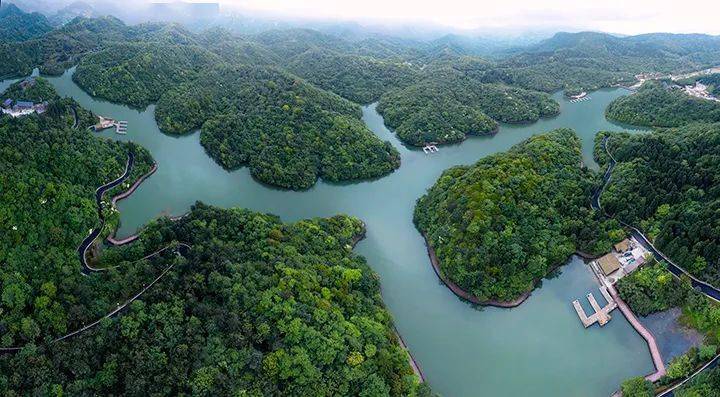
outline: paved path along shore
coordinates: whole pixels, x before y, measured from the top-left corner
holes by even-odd
[[[105,220],[102,211],[102,198],[105,192],[121,184],[129,175],[134,164],[134,154],[130,151],[128,154],[128,159],[124,173],[116,179],[108,183],[97,188],[95,192],[95,197],[98,215],[100,222],[99,227],[92,229],[90,233],[81,243],[77,250],[82,267],[82,272],[87,275],[88,273],[103,270],[94,268],[88,265],[86,257],[87,251],[90,246],[100,234],[105,224]]]
[[[90,234],[82,242],[78,248],[79,259],[83,267],[83,273],[103,271],[111,268],[96,269],[87,264],[86,253],[88,248],[98,236],[104,227],[105,221],[102,211],[102,198],[105,192],[121,184],[129,175],[134,164],[134,154],[129,152],[125,169],[122,175],[114,180],[97,188],[95,192],[95,196],[98,214],[100,221],[100,226],[92,230]],[[103,319],[113,317],[123,310],[131,303],[139,298],[172,269],[173,263],[167,267],[150,283],[138,292],[108,313],[95,321],[76,330],[52,340],[51,343],[59,342],[84,332],[98,325]],[[183,243],[178,243],[175,245],[171,244],[155,251],[133,262],[136,262],[149,259],[171,248],[176,248],[178,253],[184,256],[191,247],[190,245]],[[131,195],[144,180],[157,170],[156,163],[149,172],[136,181],[130,189],[116,196],[112,200],[113,207],[117,201],[125,198]],[[22,346],[0,348],[0,353],[10,353],[19,351],[24,347]],[[119,245],[135,240],[138,236],[131,236],[132,238],[121,240]]]
[[[112,207],[115,208],[118,201],[122,200],[128,197],[133,194],[140,185],[150,176],[155,173],[158,167],[157,164],[153,164],[153,165],[150,171],[141,177],[127,190],[117,195],[112,198],[111,203]],[[115,231],[109,236],[107,237],[107,241],[116,246],[127,244],[134,241],[138,238],[138,234],[134,234],[123,239],[115,239]]]
[[[97,208],[100,221],[99,227],[93,229],[87,237],[83,240],[78,248],[78,252],[82,266],[82,272],[85,274],[107,270],[102,268],[95,268],[88,264],[86,256],[89,248],[99,236],[105,224],[105,220],[102,211],[102,198],[105,192],[119,185],[125,181],[130,174],[134,165],[134,153],[128,152],[128,159],[124,173],[116,179],[108,183],[97,188],[95,194]],[[157,169],[157,164],[153,164],[151,170],[136,181],[128,190],[113,197],[110,204],[114,207],[118,201],[127,198],[139,187],[142,182],[154,173]],[[139,236],[133,235],[126,238],[118,240],[112,235],[106,240],[114,245],[123,245],[135,241]]]

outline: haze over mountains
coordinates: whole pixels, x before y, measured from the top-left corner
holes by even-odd
[[[190,2],[151,2],[144,0],[123,1],[121,7],[117,2],[106,0],[6,0],[3,4],[14,4],[24,11],[41,13],[46,16],[48,25],[57,26],[68,22],[77,16],[92,17],[112,15],[129,24],[148,22],[178,22],[193,30],[199,30],[214,26],[226,28],[236,33],[248,34],[257,33],[271,29],[309,28],[340,37],[350,41],[357,41],[379,36],[392,36],[399,39],[418,41],[441,47],[447,47],[467,55],[500,56],[551,37],[557,32],[601,31],[614,33],[615,24],[609,23],[599,28],[590,28],[570,19],[564,20],[562,11],[552,18],[539,18],[534,21],[525,21],[528,17],[509,13],[505,25],[497,27],[486,24],[469,28],[457,25],[409,19],[382,19],[382,15],[393,10],[377,10],[377,18],[346,15],[342,18],[331,18],[320,15],[310,17],[297,13],[276,13],[266,10],[250,1]],[[698,24],[688,28],[665,26],[659,30],[665,31],[712,32],[712,28],[705,27],[697,17]],[[667,13],[660,4],[653,8],[658,13]],[[308,9],[319,5],[322,1],[312,2]],[[489,9],[488,14],[501,11]],[[625,35],[612,34],[618,38]],[[408,10],[408,15],[413,15],[412,10]],[[269,2],[268,7],[277,2]],[[352,7],[348,5],[348,14]]]

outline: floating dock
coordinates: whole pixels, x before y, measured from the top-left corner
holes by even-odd
[[[96,132],[106,129],[114,127],[116,133],[121,134],[127,134],[127,127],[128,121],[118,121],[111,118],[104,117],[102,116],[98,116],[99,122],[92,127]]]
[[[126,134],[127,132],[127,121],[120,121],[115,124],[116,129],[116,133],[121,134]]]
[[[423,150],[426,155],[427,154],[435,153],[439,151],[439,150],[436,145],[432,144],[430,144],[423,147]]]
[[[574,103],[586,101],[592,99],[588,96],[585,96],[585,97],[574,99],[569,100],[570,103]]]
[[[579,301],[575,299],[572,303],[581,321],[585,328],[592,326],[596,321],[601,326],[603,326],[611,320],[610,312],[616,308],[617,308],[617,304],[610,294],[605,286],[599,288],[605,300],[609,303],[604,307],[600,307],[600,306],[592,293],[587,293],[587,298],[590,304],[593,309],[594,313],[589,316],[586,314]]]

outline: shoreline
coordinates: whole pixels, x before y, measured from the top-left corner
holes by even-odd
[[[424,374],[421,368],[414,358],[410,350],[405,343],[402,337],[397,329],[393,323],[393,329],[398,339],[399,345],[407,352],[409,359],[409,363],[412,369],[416,376],[418,376],[420,383],[425,383],[426,381]]]
[[[77,250],[82,267],[81,272],[86,275],[90,272],[99,271],[87,264],[87,250],[96,243],[97,236],[100,236],[105,225],[105,218],[102,205],[102,198],[105,192],[114,188],[126,180],[130,175],[134,162],[134,153],[129,151],[126,165],[123,174],[119,177],[109,182],[98,187],[95,191],[95,200],[97,213],[99,220],[99,227],[95,227],[91,229],[90,233],[80,244]]]
[[[434,249],[430,244],[425,233],[422,234],[433,269],[436,274],[445,285],[449,289],[458,297],[471,303],[483,306],[488,306],[508,309],[520,306],[523,303],[530,297],[542,279],[536,281],[532,290],[525,292],[517,298],[509,301],[487,300],[484,301],[466,291],[443,275],[440,270],[439,264],[439,260],[436,255]],[[581,251],[575,251],[574,254],[586,259],[594,259],[598,257]],[[552,268],[549,274],[565,264],[561,264]]]
[[[404,340],[395,325],[393,319],[392,327],[394,332],[397,337],[399,346],[407,353],[408,357],[408,361],[412,369],[416,376],[418,376],[420,383],[424,383],[426,382],[424,374],[421,369],[421,368],[415,359],[410,350],[405,343]],[[362,226],[362,231],[358,234],[354,236],[350,242],[351,249],[354,250],[355,246],[361,241],[366,238],[367,230],[366,224],[361,220]],[[380,293],[382,296],[382,289]]]
[[[518,306],[530,297],[533,291],[526,292],[516,299],[509,301],[486,300],[484,301],[473,295],[465,291],[459,286],[441,274],[439,266],[439,261],[435,253],[434,249],[430,244],[425,233],[421,233],[425,242],[428,254],[433,268],[436,274],[445,285],[457,296],[472,303],[484,306],[490,306],[502,308],[513,308]]]
[[[142,183],[149,177],[156,172],[158,167],[157,163],[153,163],[153,165],[149,172],[143,175],[135,181],[131,187],[127,190],[114,196],[111,200],[111,207],[115,208],[118,201],[125,199],[132,195]],[[137,233],[122,239],[116,239],[115,237],[117,230],[114,231],[105,239],[114,246],[118,246],[130,243],[136,240],[140,236]]]

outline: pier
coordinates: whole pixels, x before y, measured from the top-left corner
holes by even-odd
[[[92,127],[96,132],[106,129],[114,127],[117,134],[127,134],[127,127],[128,121],[118,121],[111,118],[107,118],[102,116],[98,116],[99,122]]]
[[[592,98],[588,96],[583,96],[585,97],[577,98],[569,100],[570,103],[576,103],[590,100]]]
[[[436,145],[432,144],[429,144],[424,147],[423,148],[424,153],[427,154],[435,153],[439,151],[439,150]]]
[[[596,321],[601,326],[603,326],[611,320],[610,312],[616,308],[617,308],[617,304],[604,285],[599,288],[605,300],[609,303],[604,307],[600,306],[592,293],[587,293],[587,298],[593,309],[594,313],[589,316],[586,314],[579,301],[576,298],[572,303],[581,321],[585,328],[592,326]]]
[[[127,132],[127,121],[118,121],[115,125],[116,129],[116,133],[121,134],[126,134]]]

